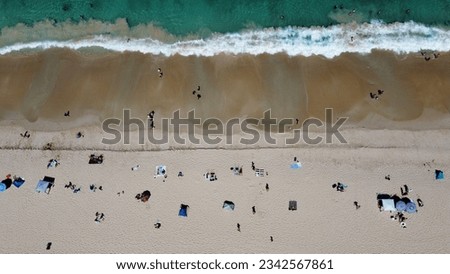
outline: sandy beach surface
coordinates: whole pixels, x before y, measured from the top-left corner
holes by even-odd
[[[435,180],[435,168],[447,172],[450,168],[449,142],[450,72],[448,65],[449,55],[443,54],[426,62],[421,54],[399,56],[384,52],[375,52],[366,56],[346,54],[331,60],[320,57],[290,57],[281,54],[270,56],[161,57],[132,53],[94,55],[58,49],[26,54],[11,54],[0,57],[0,176],[15,175],[27,179],[22,188],[12,186],[1,194],[0,253],[450,253],[450,241],[448,235],[450,203],[449,179]],[[132,115],[144,120],[151,109],[156,111],[156,131],[161,131],[160,118],[169,118],[178,108],[184,117],[193,108],[200,119],[215,117],[224,122],[231,118],[260,117],[269,108],[275,118],[296,118],[302,121],[310,117],[324,118],[325,108],[333,108],[335,117],[350,117],[342,132],[348,143],[309,145],[303,142],[292,145],[269,145],[261,141],[249,146],[234,142],[229,145],[209,145],[205,143],[181,145],[171,142],[161,145],[136,142],[138,132],[131,132],[131,144],[106,145],[100,142],[105,135],[100,126],[102,120],[112,117],[121,117],[123,109],[131,109]],[[419,198],[425,203],[415,214],[407,214],[406,229],[390,217],[391,213],[378,211],[376,193],[399,194],[405,183],[410,189],[409,198],[415,201]],[[49,194],[35,192],[36,183],[45,176],[55,177],[55,185]],[[167,165],[168,178],[154,178],[155,167],[161,164]],[[104,154],[104,164],[90,165],[88,160],[91,153]],[[148,202],[137,201],[134,196],[146,190],[152,192]],[[251,162],[268,172],[267,176],[257,177],[251,167]],[[205,181],[203,173],[215,171],[219,179],[213,182]],[[235,211],[226,211],[221,207],[226,199],[235,203]],[[349,185],[343,193],[331,188],[337,181]],[[189,205],[187,218],[177,216],[181,204]],[[233,175],[230,169],[234,165],[243,166],[243,176]],[[297,211],[287,210],[290,199],[299,202]],[[301,169],[290,169],[295,156],[303,165]],[[58,158],[60,166],[47,168],[48,160]],[[378,100],[370,98],[368,93],[385,90]],[[82,189],[76,193],[64,186],[70,182]],[[106,217],[101,223],[95,222],[97,211]],[[201,100],[192,94],[200,84]],[[91,183],[103,189],[90,192]],[[243,136],[238,130],[232,137],[236,140]],[[19,136],[26,131],[30,132],[30,139]],[[52,143],[52,150],[43,150],[47,143]],[[163,69],[164,77],[159,77],[157,68]],[[288,133],[275,135],[280,141]],[[153,225],[158,221],[162,223],[158,230]],[[52,242],[51,250],[45,250],[48,242]],[[80,131],[85,137],[75,138]],[[71,117],[63,116],[68,109]],[[362,206],[357,210],[355,200]]]
[[[2,216],[0,241],[2,253],[244,253],[448,253],[450,244],[448,234],[450,204],[448,202],[450,191],[447,180],[437,182],[434,178],[434,168],[448,170],[450,157],[442,148],[341,148],[272,149],[250,150],[184,150],[149,152],[103,152],[106,161],[101,165],[88,165],[89,151],[1,150],[2,169],[24,177],[27,181],[19,190],[13,186],[1,195]],[[406,229],[401,228],[398,221],[390,220],[390,212],[378,212],[376,193],[400,194],[400,189],[405,183],[411,189],[408,197],[414,200],[420,197],[425,204],[414,214],[407,214]],[[35,192],[36,182],[44,176],[56,177],[55,186],[49,194]],[[168,172],[168,178],[154,178],[155,165],[166,164]],[[251,168],[251,161],[268,172],[268,176],[257,178]],[[145,203],[135,199],[135,195],[149,189],[152,197]],[[201,175],[208,171],[216,171],[218,181],[208,182]],[[189,205],[188,218],[178,217],[178,211],[181,203]],[[229,168],[237,163],[243,165],[243,176],[233,175]],[[48,159],[57,157],[61,160],[59,167],[46,169]],[[339,181],[349,186],[344,192],[337,192],[331,185]],[[235,211],[227,211],[221,208],[225,199],[235,203]],[[289,169],[294,156],[304,165],[300,170]],[[82,189],[77,194],[63,186],[70,181]],[[298,201],[298,211],[288,211],[289,200]],[[105,220],[100,223],[94,221],[96,212],[105,213]],[[89,184],[103,187],[103,191],[89,191]],[[141,167],[134,172],[130,169],[138,163]],[[160,229],[153,228],[158,220],[162,225]],[[357,211],[353,201],[358,201],[361,206]],[[51,251],[45,249],[48,242],[52,242]],[[179,171],[184,173],[184,177],[176,177]],[[237,232],[237,223],[241,224],[241,232]],[[252,206],[256,206],[256,214],[252,214]],[[389,174],[392,180],[383,178]],[[269,191],[264,187],[269,183]]]

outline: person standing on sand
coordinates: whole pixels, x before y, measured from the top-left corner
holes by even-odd
[[[256,209],[255,206],[252,206],[252,211],[254,215],[256,213]]]
[[[237,228],[238,232],[241,232],[240,225],[241,224],[237,223]]]
[[[265,186],[266,191],[269,191],[269,184],[267,182]]]

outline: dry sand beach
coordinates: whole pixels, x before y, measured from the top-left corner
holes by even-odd
[[[386,52],[374,52],[368,55],[345,54],[333,59],[318,57],[289,57],[285,55],[190,57],[165,57],[131,53],[107,53],[91,56],[87,53],[56,49],[37,53],[0,55],[0,172],[26,178],[25,184],[19,188],[12,186],[0,195],[2,214],[0,242],[0,253],[450,253],[448,232],[450,204],[448,200],[450,189],[447,179],[435,180],[435,168],[447,172],[450,166],[449,121],[450,91],[449,54],[443,54],[426,62],[421,54],[401,56]],[[137,144],[137,132],[131,132],[131,144],[104,145],[100,141],[106,136],[99,125],[108,117],[121,117],[123,109],[130,109],[133,116],[145,119],[150,109],[156,112],[156,131],[160,130],[159,118],[170,118],[173,111],[180,109],[183,117],[193,108],[200,119],[216,117],[224,121],[231,118],[260,117],[269,108],[275,117],[305,119],[312,116],[324,119],[324,108],[333,108],[335,117],[350,117],[342,132],[349,143],[309,145],[303,143],[271,146],[261,141],[253,145],[178,145],[173,142],[165,145]],[[400,188],[406,184],[411,189],[407,197],[415,201],[419,198],[425,203],[415,214],[407,214],[406,229],[390,217],[392,213],[378,211],[376,193],[400,194]],[[50,194],[35,192],[36,183],[45,176],[57,178]],[[104,154],[104,164],[88,165],[90,153]],[[167,178],[154,178],[155,165],[167,165]],[[140,202],[134,197],[145,190],[152,192],[148,202]],[[251,162],[268,172],[267,176],[257,177],[251,167]],[[219,180],[209,183],[202,175],[209,171],[215,171]],[[235,202],[235,211],[226,211],[221,206],[226,199]],[[187,218],[177,216],[180,204],[189,205]],[[235,176],[229,169],[235,165],[243,165],[243,176]],[[349,186],[340,193],[331,186],[339,181]],[[290,199],[299,202],[297,211],[287,210]],[[296,170],[289,168],[296,156],[303,167]],[[48,160],[57,158],[60,166],[47,168]],[[64,186],[70,182],[82,189],[76,193]],[[370,98],[369,93],[384,90],[378,100]],[[104,213],[104,221],[95,222],[96,212]],[[89,191],[90,184],[101,186],[103,190]],[[201,99],[191,93],[200,85]],[[43,149],[48,142],[53,144],[52,151]],[[30,139],[19,136],[26,131],[30,132]],[[77,131],[84,133],[84,138],[76,138]],[[162,223],[158,230],[153,225],[158,221]],[[238,139],[242,133],[236,132],[232,138]],[[51,250],[45,250],[48,242],[52,242]],[[159,78],[158,68],[162,69],[164,76]],[[62,115],[70,109],[70,118]],[[356,210],[355,200],[362,206]]]

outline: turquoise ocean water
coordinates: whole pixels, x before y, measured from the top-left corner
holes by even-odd
[[[114,24],[117,19],[123,19],[130,29],[151,25],[182,40],[190,35],[203,41],[224,33],[222,40],[233,41],[229,44],[213,45],[227,49],[244,38],[231,36],[242,32],[277,28],[277,32],[272,32],[267,39],[267,31],[256,35],[257,39],[262,39],[258,46],[272,42],[277,39],[290,41],[280,46],[277,41],[272,47],[281,47],[279,51],[290,52],[289,45],[293,43],[299,46],[323,45],[329,42],[345,51],[345,46],[341,40],[347,40],[362,33],[362,39],[370,35],[372,40],[385,39],[386,36],[378,37],[379,33],[388,31],[387,39],[394,37],[397,41],[412,33],[408,43],[419,43],[420,48],[434,47],[439,50],[440,45],[449,42],[448,37],[450,25],[450,0],[347,0],[343,1],[319,0],[226,0],[219,1],[207,0],[85,0],[22,0],[18,1],[0,0],[0,27],[2,31],[0,38],[0,53],[42,46],[31,42],[46,41],[43,47],[60,46],[67,46],[67,44],[56,44],[52,42],[79,39],[101,39],[93,36],[103,35],[100,42],[94,43],[90,46],[112,45],[118,41],[105,41],[105,35],[109,35],[108,39],[126,38],[129,33],[111,31],[111,27],[79,29],[70,27],[92,20],[102,23]],[[356,26],[342,28],[331,33],[332,26],[337,26],[351,22],[361,26],[375,22],[378,29],[381,22],[385,26],[383,30],[375,29],[367,30],[367,26],[353,34],[349,32]],[[146,52],[145,45],[152,44],[147,40],[130,46],[134,49]],[[45,29],[33,30],[33,26],[48,19],[52,25]],[[392,27],[388,25],[397,22],[407,22],[412,24]],[[384,46],[376,44],[369,47],[363,43],[361,47],[365,50]],[[157,38],[148,33],[138,35],[139,38]],[[105,46],[110,50],[122,50],[119,46]],[[196,54],[203,51],[194,49],[185,54]],[[79,47],[90,47],[89,43],[84,41]],[[17,28],[17,24],[24,24],[28,29]],[[337,38],[339,32],[349,34]],[[317,33],[318,26],[323,28],[322,33]],[[432,40],[438,40],[438,45],[431,44]],[[245,38],[251,40],[254,33]],[[163,50],[163,54],[174,54]],[[306,51],[295,54],[308,54]],[[231,52],[240,54],[241,50]],[[387,44],[394,43],[387,40]],[[155,53],[152,49],[147,51]]]

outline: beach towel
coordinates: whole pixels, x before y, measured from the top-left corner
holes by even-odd
[[[16,178],[13,183],[15,187],[16,186],[18,188],[20,188],[25,182],[25,180],[24,179],[19,177],[20,178]]]

